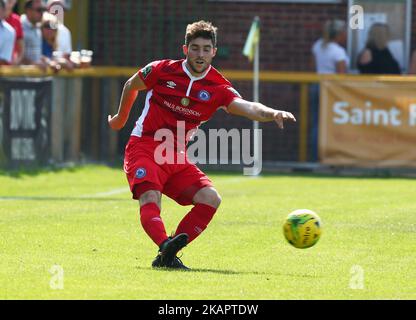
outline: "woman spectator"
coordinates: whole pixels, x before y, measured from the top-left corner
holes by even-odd
[[[368,37],[365,49],[359,54],[357,65],[360,72],[364,74],[401,74],[400,66],[399,65],[392,55],[388,47],[388,42],[390,37],[389,26],[383,23],[376,23],[371,26]]]
[[[349,58],[346,51],[343,46],[346,44],[346,23],[342,20],[330,20],[325,23],[323,31],[322,37],[315,42],[312,48],[313,58],[311,61],[313,68],[320,74],[325,74],[346,73],[349,66]],[[311,161],[318,161],[318,137],[319,115],[319,84],[312,84],[310,87],[310,99],[311,123]]]
[[[312,48],[312,52],[314,57],[313,63],[317,73],[323,74],[346,73],[349,65],[349,58],[346,51],[343,46],[345,45],[346,39],[346,23],[342,20],[332,20],[326,22],[324,27],[322,39],[321,38],[315,42]]]
[[[52,15],[45,13],[42,22],[41,26],[42,34],[42,55],[47,58],[52,59],[54,50],[56,52],[57,44],[57,37],[58,31],[56,25],[56,18]]]
[[[44,12],[41,25],[42,39],[42,58],[55,72],[59,71],[63,68],[67,70],[73,70],[73,64],[64,56],[63,52],[59,51],[59,31],[58,24],[59,22],[56,16]]]

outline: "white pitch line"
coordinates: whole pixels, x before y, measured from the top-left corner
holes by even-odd
[[[127,187],[122,187],[124,188],[119,188],[115,189],[105,192],[98,193],[90,195],[81,195],[81,198],[98,198],[111,196],[125,193],[130,192],[129,188]]]
[[[26,200],[27,197],[26,196],[24,200],[23,197],[0,197],[0,201],[13,201]]]
[[[111,196],[125,193],[130,192],[129,188],[127,187],[122,187],[124,188],[119,188],[115,189],[105,192],[98,193],[90,195],[82,195],[78,197],[80,198],[103,198]],[[0,196],[0,201],[31,201],[35,201],[38,199],[47,198],[51,198],[51,199],[55,196],[36,195],[38,196],[12,196],[8,197],[6,196],[4,197]],[[60,197],[62,196],[58,196],[56,197]]]
[[[130,189],[127,187],[120,188],[114,189],[108,191],[87,195],[80,195],[79,198],[103,198],[130,192]],[[49,197],[53,198],[53,196],[38,195],[36,196],[14,196],[6,197],[8,196],[2,197],[0,195],[0,201],[14,201],[31,200],[35,200],[38,198],[49,198]],[[220,182],[226,184],[235,184],[247,181],[251,178],[262,178],[260,177],[238,177],[234,178],[231,178]]]

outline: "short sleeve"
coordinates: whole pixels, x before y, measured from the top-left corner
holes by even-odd
[[[163,66],[165,61],[163,60],[161,61],[155,61],[150,63],[146,66],[144,68],[140,69],[138,73],[140,77],[148,89],[152,89],[157,82],[157,81],[160,76],[161,71],[162,67]]]
[[[233,100],[237,98],[242,98],[242,97],[238,91],[231,86],[230,85],[226,85],[222,87],[221,94],[221,98],[220,107],[218,108],[223,108],[226,110]]]
[[[345,50],[346,49],[344,49],[340,47],[336,47],[334,51],[334,59],[336,62],[345,61],[347,62],[348,60],[348,56]]]

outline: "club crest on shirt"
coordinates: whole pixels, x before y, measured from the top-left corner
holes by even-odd
[[[143,76],[143,79],[146,79],[148,75],[152,72],[152,65],[148,65],[142,69],[141,72]]]
[[[201,90],[198,95],[198,98],[203,101],[209,101],[211,97],[210,93],[204,90]]]
[[[142,168],[138,168],[140,169],[137,169],[135,176],[136,178],[140,179],[145,177],[147,173],[146,170],[147,169]]]
[[[186,107],[189,106],[190,102],[191,101],[187,98],[182,98],[181,100],[181,104]]]

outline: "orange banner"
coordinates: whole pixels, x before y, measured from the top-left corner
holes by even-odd
[[[368,167],[416,167],[416,85],[411,83],[396,83],[365,81],[321,81],[320,97],[319,151],[321,164],[338,165]]]

